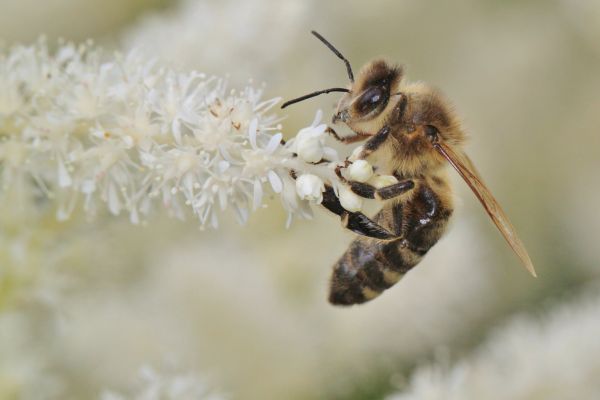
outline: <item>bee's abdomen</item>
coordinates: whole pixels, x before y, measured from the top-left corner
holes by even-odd
[[[422,255],[402,246],[400,240],[391,242],[379,243],[372,239],[358,238],[353,241],[350,247],[334,266],[331,282],[329,301],[336,305],[349,305],[363,303],[376,297],[401,279],[400,278],[420,261]]]
[[[329,297],[330,302],[337,305],[349,305],[363,303],[374,298],[393,285],[405,274],[418,263],[428,251],[442,236],[452,212],[452,207],[449,199],[444,200],[427,184],[421,183],[411,199],[405,204],[386,205],[373,219],[388,230],[397,234],[399,239],[386,242],[363,236],[357,237],[334,266]]]

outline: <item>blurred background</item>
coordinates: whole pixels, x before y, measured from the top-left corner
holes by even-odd
[[[496,332],[511,332],[516,315],[529,321],[531,336],[514,333],[514,340],[543,341],[557,325],[568,329],[552,362],[569,366],[576,398],[596,398],[598,388],[585,380],[599,371],[600,347],[590,342],[586,360],[577,360],[568,343],[579,343],[581,333],[600,335],[600,324],[579,325],[571,320],[571,312],[562,312],[555,325],[542,322],[565,303],[575,314],[582,297],[599,298],[600,189],[600,2],[592,0],[452,1],[387,0],[332,2],[309,0],[184,1],[150,0],[0,0],[0,41],[4,47],[35,41],[40,35],[77,41],[90,38],[104,47],[122,51],[135,47],[173,67],[228,76],[232,86],[264,82],[266,97],[290,98],[318,89],[346,84],[344,65],[308,33],[314,28],[336,45],[356,69],[379,55],[404,65],[410,80],[424,80],[443,90],[453,102],[471,138],[466,149],[526,243],[540,278],[529,278],[464,183],[454,176],[458,206],[451,229],[418,266],[380,298],[359,307],[334,308],[325,301],[330,269],[352,239],[335,218],[318,210],[313,221],[297,221],[286,231],[284,213],[277,199],[253,215],[246,227],[227,222],[218,230],[199,231],[197,220],[180,221],[158,216],[145,227],[131,225],[126,218],[109,217],[91,222],[78,215],[58,223],[53,210],[37,208],[35,203],[16,209],[9,199],[0,204],[0,399],[175,398],[288,399],[382,399],[416,392],[415,398],[452,398],[418,389],[444,379],[427,379],[422,368],[437,367],[441,376],[452,375],[454,365],[469,363],[475,353],[494,345]],[[457,386],[456,398],[553,398],[542,390],[562,377],[544,367],[543,351],[529,364],[508,360],[502,374],[527,368],[526,390],[509,396],[510,378],[497,385],[479,385],[478,397],[470,397]],[[289,109],[283,127],[288,138],[312,121],[316,108],[331,113],[337,97],[329,94]],[[201,397],[151,397],[144,384],[182,386],[182,382],[209,390]],[[589,319],[600,321],[600,309],[588,306]],[[473,388],[475,377],[461,384]]]

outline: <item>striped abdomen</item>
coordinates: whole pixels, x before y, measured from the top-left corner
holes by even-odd
[[[441,237],[452,211],[450,204],[445,204],[429,186],[421,184],[409,201],[404,203],[388,204],[372,219],[387,229],[398,234],[399,240],[383,241],[362,236],[357,237],[335,265],[331,281],[329,301],[334,304],[343,305],[359,304],[374,298],[399,281],[401,277],[417,264],[427,252]]]

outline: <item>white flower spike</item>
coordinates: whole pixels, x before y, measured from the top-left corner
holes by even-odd
[[[261,91],[249,86],[239,91],[230,91],[225,80],[195,72],[184,73],[165,68],[133,51],[125,55],[110,56],[88,45],[62,44],[54,55],[43,40],[32,46],[17,46],[0,52],[0,202],[11,188],[29,188],[32,197],[41,192],[57,202],[57,217],[66,220],[80,204],[90,217],[103,208],[113,214],[128,213],[132,223],[143,222],[152,211],[161,207],[182,220],[190,212],[199,219],[201,225],[218,226],[218,211],[233,209],[240,222],[246,222],[250,211],[261,207],[265,196],[271,193],[279,195],[289,215],[310,216],[307,199],[314,203],[321,202],[324,181],[335,180],[329,162],[313,165],[324,157],[333,162],[337,161],[337,152],[325,146],[325,125],[320,123],[322,113],[318,112],[313,122],[286,145],[272,108],[280,99],[261,100]],[[290,177],[293,170],[298,176],[309,172],[313,178],[302,178],[298,184]],[[303,195],[298,198],[297,187]]]

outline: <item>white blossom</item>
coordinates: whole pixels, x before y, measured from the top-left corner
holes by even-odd
[[[367,182],[373,175],[373,167],[368,161],[364,160],[357,160],[352,163],[348,168],[348,174],[351,179],[360,182]]]
[[[126,394],[110,390],[105,391],[100,398],[102,400],[186,400],[190,399],[199,400],[221,400],[227,397],[215,393],[211,390],[205,379],[203,379],[197,374],[192,372],[180,373],[170,373],[157,370],[149,366],[145,366],[140,369],[138,380]]]
[[[303,174],[298,177],[296,181],[296,188],[297,192],[301,199],[304,199],[319,204],[322,200],[324,188],[324,182],[318,176],[311,174]]]
[[[368,181],[369,184],[373,185],[377,189],[388,186],[398,183],[398,181],[396,177],[392,175],[373,175]]]
[[[362,210],[363,202],[362,198],[357,195],[348,188],[344,186],[340,186],[338,190],[339,192],[339,197],[340,203],[344,209],[354,212]]]
[[[596,399],[600,390],[598,375],[600,368],[600,347],[597,342],[600,331],[600,297],[597,292],[590,294],[578,302],[560,306],[543,318],[519,317],[497,332],[477,351],[450,368],[442,363],[421,368],[413,375],[409,389],[404,393],[391,396],[388,400],[426,400],[515,399]]]
[[[261,206],[266,193],[279,194],[289,215],[309,216],[305,201],[295,197],[294,183],[290,176],[292,170],[299,174],[305,171],[329,181],[335,181],[328,163],[313,165],[296,156],[297,139],[284,144],[278,123],[280,119],[271,109],[280,99],[261,100],[262,91],[250,86],[238,91],[228,90],[226,81],[197,72],[179,72],[165,68],[133,51],[125,55],[108,56],[89,45],[62,44],[53,55],[42,40],[33,46],[17,46],[0,54],[0,185],[4,191],[16,186],[33,184],[58,204],[58,219],[67,219],[80,204],[91,217],[104,208],[113,214],[127,213],[134,224],[143,221],[152,210],[162,206],[177,218],[184,218],[190,209],[203,225],[218,226],[218,212],[232,208],[240,222],[245,222],[250,212]],[[311,126],[300,131],[299,138],[310,137],[317,146],[302,152],[312,162],[323,156],[335,163],[337,152],[324,146],[324,126],[320,111]]]
[[[327,124],[320,124],[322,117],[322,111],[318,110],[314,120],[310,126],[302,129],[296,135],[289,143],[290,150],[297,154],[302,160],[311,163],[315,163],[319,162],[323,159],[330,161],[337,161],[337,152],[332,148],[325,145],[326,136],[325,132],[327,128]]]
[[[52,335],[53,326],[35,324],[22,312],[3,309],[0,313],[0,398],[5,399],[60,399],[64,390],[65,381],[56,370],[53,370],[51,356],[40,340],[39,332],[35,332],[40,326],[44,326],[43,335]]]
[[[200,65],[210,71],[224,71],[231,74],[234,81],[250,77],[257,79],[282,80],[281,62],[297,51],[297,46],[290,45],[306,35],[306,27],[311,18],[311,9],[317,3],[313,0],[247,0],[242,2],[235,0],[206,1],[202,0],[183,0],[171,6],[169,12],[161,11],[147,14],[126,31],[121,41],[125,48],[138,48],[142,51],[165,62],[180,66],[193,67]],[[285,21],[285,29],[277,29],[277,35],[272,34],[274,21]]]

